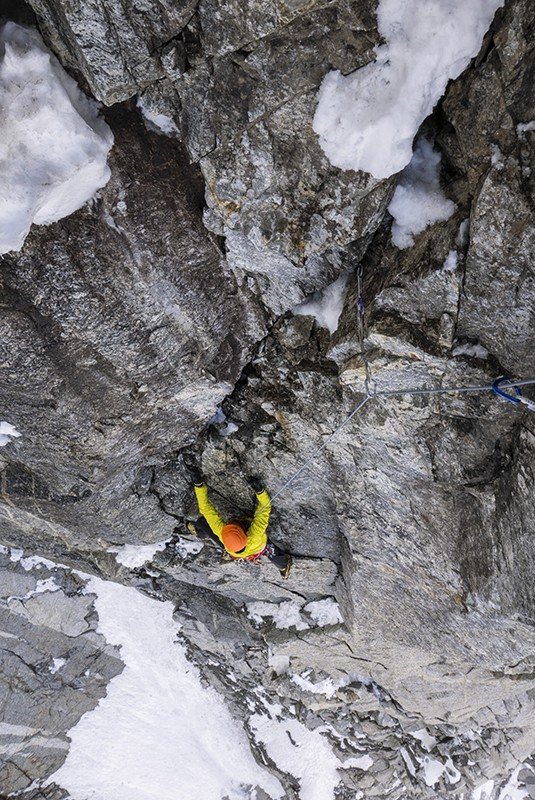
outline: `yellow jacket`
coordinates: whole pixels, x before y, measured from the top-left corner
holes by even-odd
[[[227,550],[233,558],[243,559],[261,552],[267,544],[267,530],[271,506],[270,498],[266,490],[256,493],[257,501],[257,508],[253,519],[247,531],[247,543],[244,550],[238,554]],[[208,498],[208,489],[206,485],[194,485],[194,488],[200,513],[204,517],[213,533],[218,537],[224,546],[221,534],[225,522]]]

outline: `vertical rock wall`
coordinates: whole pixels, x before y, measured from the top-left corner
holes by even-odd
[[[311,730],[323,725],[334,747],[355,754],[363,740],[374,753],[374,768],[343,770],[339,797],[463,797],[486,780],[495,780],[494,796],[518,762],[529,763],[534,702],[533,414],[486,393],[371,399],[288,487],[284,484],[362,401],[367,382],[372,391],[490,384],[500,373],[535,378],[533,350],[533,47],[534,11],[525,0],[509,0],[497,17],[476,61],[450,88],[422,131],[442,151],[442,186],[457,207],[452,217],[425,230],[406,251],[392,245],[387,207],[398,178],[380,181],[329,166],[311,129],[317,87],[330,67],[348,72],[370,61],[377,38],[374,4],[358,2],[267,4],[259,15],[257,3],[159,4],[141,14],[137,7],[32,0],[43,35],[67,67],[103,102],[116,142],[110,161],[112,179],[91,204],[51,227],[34,229],[21,252],[0,259],[0,418],[15,424],[22,436],[0,451],[2,542],[70,563],[176,602],[190,653],[253,735],[248,704],[259,702],[253,687],[260,685]],[[225,514],[251,505],[243,473],[260,473],[276,498],[271,537],[298,557],[291,581],[283,585],[276,573],[238,573],[207,548],[193,557],[172,533],[178,518],[195,512],[179,452],[192,446]],[[39,579],[5,555],[4,629],[24,649],[27,624],[41,642],[49,600],[46,592],[29,597]],[[343,611],[344,624],[281,632],[274,623],[253,624],[244,610],[249,602],[296,602],[309,624],[305,604],[335,595]],[[307,293],[324,287],[346,269],[353,269],[338,330],[332,336],[310,316],[294,317],[289,310]],[[45,747],[33,771],[15,755],[6,760],[4,792],[13,792],[52,772],[75,714],[49,731],[63,743],[56,752]],[[55,638],[47,658],[3,651],[3,674],[30,676],[38,694],[56,680],[49,658],[64,658],[66,643]],[[168,546],[148,566],[130,570],[119,566],[109,545],[164,541]],[[76,620],[101,654],[76,587],[68,585],[54,615]],[[413,733],[425,727],[436,738],[433,755],[454,766],[429,783],[425,750]],[[29,727],[24,742],[35,737],[34,710],[6,691],[10,725]],[[291,679],[302,674],[337,686],[330,698]],[[223,678],[234,664],[246,688],[239,699]],[[359,332],[357,266],[363,270],[364,336]],[[121,668],[107,653],[105,681]],[[282,776],[289,796],[298,796],[294,779]],[[153,129],[163,117],[172,138]],[[87,690],[87,708],[103,688]],[[227,419],[209,422],[220,405]]]

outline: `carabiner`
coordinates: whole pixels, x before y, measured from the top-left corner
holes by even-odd
[[[492,386],[492,390],[499,396],[508,401],[514,404],[522,403],[520,388],[518,386],[510,387],[515,389],[516,396],[511,395],[506,392],[500,388],[500,384],[507,382],[511,383],[511,379],[507,376],[502,376],[495,381]]]

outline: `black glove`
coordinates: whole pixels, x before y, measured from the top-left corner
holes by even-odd
[[[194,484],[203,484],[203,478],[201,473],[193,456],[189,454],[184,454],[183,458],[183,462],[185,467],[188,471],[190,473],[191,479]]]
[[[259,477],[255,476],[248,476],[246,479],[248,483],[251,487],[256,493],[260,493],[264,488],[263,483]]]
[[[196,467],[190,470],[189,469],[192,481],[195,485],[199,485],[204,483],[202,474],[201,474],[200,470]]]

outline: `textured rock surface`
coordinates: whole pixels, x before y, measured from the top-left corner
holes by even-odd
[[[3,547],[0,556],[0,659],[2,674],[0,693],[2,705],[0,783],[3,792],[22,791],[38,780],[48,776],[63,763],[69,747],[68,730],[105,695],[108,682],[124,668],[116,650],[107,644],[103,636],[96,632],[97,617],[92,608],[94,597],[83,593],[84,581],[74,573],[22,558],[20,552],[9,553]]]
[[[228,262],[275,314],[288,310],[307,294],[335,279],[349,259],[344,248],[353,242],[351,260],[360,257],[384,214],[392,190],[391,182],[379,182],[361,173],[342,173],[328,164],[311,126],[319,84],[328,70],[335,67],[348,72],[372,60],[377,35],[373,3],[363,2],[270,4],[260,10],[256,3],[230,2],[223,9],[211,2],[200,2],[181,32],[177,30],[163,49],[155,47],[158,14],[155,8],[144,21],[142,50],[137,39],[141,32],[136,13],[131,17],[114,5],[112,13],[92,6],[84,7],[91,24],[81,22],[80,8],[55,0],[31,3],[45,25],[44,34],[63,56],[64,63],[82,72],[98,97],[109,103],[147,87],[141,97],[144,109],[173,118],[191,157],[200,164],[206,183],[206,226],[225,237]],[[155,54],[142,62],[143,76],[138,75],[141,51]],[[118,32],[127,39],[117,50],[117,41]],[[104,48],[94,46],[95,40],[106,43]],[[61,43],[70,42],[68,53]]]
[[[156,497],[149,492],[153,465],[165,461],[208,420],[238,377],[256,339],[264,334],[262,312],[246,289],[240,292],[218,249],[202,227],[199,215],[196,175],[190,171],[179,147],[167,138],[146,132],[134,113],[125,109],[110,114],[117,141],[112,162],[113,178],[95,203],[56,225],[34,230],[21,254],[2,258],[2,340],[2,415],[15,416],[25,432],[3,473],[7,529],[30,531],[42,525],[42,536],[49,537],[48,520],[64,527],[58,538],[70,538],[69,529],[90,546],[97,540],[120,542],[137,530],[136,538],[157,541],[172,532],[173,520],[162,514]]]
[[[129,3],[101,5],[32,0],[44,34],[57,53],[108,104],[140,93],[143,109],[171,117],[183,142],[146,130],[132,101],[106,111],[115,136],[111,180],[93,204],[50,228],[34,229],[21,254],[0,260],[0,414],[23,434],[0,451],[2,541],[175,601],[188,651],[253,736],[252,713],[269,714],[268,699],[281,705],[280,717],[322,731],[341,758],[371,753],[373,766],[340,770],[339,798],[467,798],[475,787],[494,779],[493,800],[519,763],[532,764],[535,705],[533,414],[484,393],[371,399],[288,487],[285,482],[363,400],[366,382],[372,391],[490,384],[501,373],[535,378],[533,347],[534,270],[533,265],[534,130],[533,55],[535,12],[527,0],[507,1],[474,64],[453,84],[423,130],[442,152],[444,190],[458,205],[453,217],[420,233],[411,249],[397,250],[390,241],[387,205],[395,184],[331,168],[311,131],[316,89],[328,68],[350,71],[370,60],[377,37],[373,2],[264,4],[246,2],[157,5],[139,15]],[[90,600],[69,571],[31,566],[12,552],[2,554],[2,670],[7,712],[1,792],[12,793],[53,772],[65,754],[66,732],[93,705],[122,665],[96,633]],[[260,473],[275,494],[272,539],[298,556],[292,579],[284,584],[274,569],[220,563],[219,553],[207,546],[194,556],[173,532],[177,517],[195,513],[179,453],[192,446],[225,514],[251,507],[243,473]],[[353,269],[338,330],[331,336],[310,317],[288,313],[304,294],[326,286],[344,269],[362,267],[366,326],[359,336],[357,275]],[[308,628],[284,630],[249,618],[247,604],[295,602]],[[169,541],[151,563],[135,570],[119,565],[110,544]],[[306,604],[333,596],[340,602],[345,622],[325,628],[310,624]],[[272,765],[291,799],[300,797],[295,779]],[[37,704],[51,710],[53,697],[61,712],[36,722]],[[446,766],[434,784],[429,775],[433,758]],[[230,691],[229,671],[237,672],[244,692]],[[95,667],[82,681],[79,665],[86,656]],[[63,795],[58,786],[45,795],[26,792],[25,800]],[[80,685],[83,703],[74,706],[71,691]],[[226,421],[208,422],[221,404]],[[330,678],[332,692],[310,687]],[[53,673],[54,658],[67,661]]]
[[[164,46],[178,35],[192,14],[197,0],[180,0],[176,2],[138,3],[128,8],[119,1],[103,4],[98,1],[66,3],[51,0],[36,0],[30,4],[38,15],[43,30],[66,65],[81,71],[96,98],[110,104],[129,98],[141,88],[163,77],[164,73],[160,60],[160,54]]]

